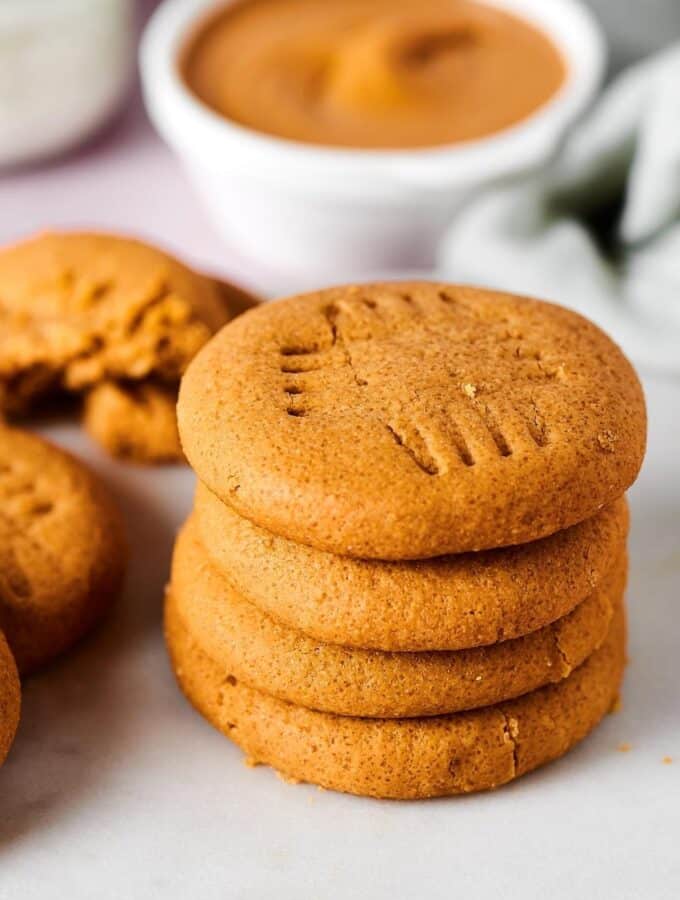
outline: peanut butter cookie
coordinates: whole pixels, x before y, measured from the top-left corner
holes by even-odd
[[[276,621],[242,598],[211,564],[197,537],[195,525],[191,519],[179,536],[175,549],[170,587],[177,617],[200,646],[230,677],[266,693],[308,708],[352,716],[393,718],[438,715],[497,703],[564,679],[604,642],[614,607],[622,599],[626,575],[625,559],[619,559],[593,592],[567,616],[527,636],[475,649],[448,652],[388,653],[320,643]]]
[[[183,457],[177,426],[176,411],[177,387],[148,380],[137,382],[126,382],[104,381],[87,393],[84,406],[84,425],[89,434],[112,455],[121,459],[147,463],[161,463],[181,461]]]
[[[642,391],[635,373],[617,346],[599,328],[571,311],[544,302],[496,292],[431,283],[389,283],[329,289],[267,305],[239,317],[202,349],[183,378],[178,409],[180,434],[186,455],[201,480],[239,513],[272,532],[330,552],[363,558],[414,559],[517,544],[538,539],[586,519],[620,496],[636,477],[645,450],[646,418]]]
[[[145,379],[138,381],[102,381],[87,392],[84,404],[84,425],[90,436],[115,457],[139,463],[167,463],[184,461],[177,426],[176,407],[179,381],[165,382],[155,379]],[[256,305],[257,301],[253,296],[228,283],[216,281],[215,286],[231,318]]]
[[[181,621],[171,592],[166,609],[166,637],[178,682],[191,703],[217,728],[236,742],[253,762],[271,765],[289,779],[311,782],[335,790],[380,798],[413,799],[457,794],[495,788],[563,755],[589,732],[611,708],[617,697],[625,663],[625,627],[623,609],[619,608],[604,644],[566,679],[504,703],[452,715],[415,719],[378,719],[356,718],[309,710],[247,687],[211,658]]]
[[[197,274],[163,252],[140,242],[104,234],[46,233],[0,251],[0,408],[9,413],[23,413],[42,397],[53,392],[87,392],[86,426],[112,454],[149,462],[182,459],[175,421],[175,405],[179,379],[191,358],[217,329],[257,301],[233,285]]]
[[[122,523],[116,506],[100,481],[81,462],[34,435],[0,425],[0,628],[4,631],[22,676],[41,667],[68,648],[89,631],[107,609],[119,592],[123,576],[126,556]]]
[[[0,631],[0,766],[4,762],[15,736],[19,721],[21,701],[21,694],[19,678],[15,662],[4,636]]]
[[[6,410],[13,411],[29,405],[40,393],[52,389],[80,391],[109,378],[138,379],[155,376],[167,381],[177,381],[194,354],[229,317],[218,286],[210,279],[198,275],[164,253],[140,242],[102,234],[68,233],[45,233],[0,251],[0,377]]]
[[[588,520],[536,542],[515,547],[408,562],[386,562],[337,556],[280,538],[247,521],[200,484],[197,489],[194,516],[205,550],[241,595],[280,620],[320,641],[391,651],[452,650],[488,644],[533,632],[568,613],[589,594],[623,551],[628,529],[628,511],[625,499],[619,499]]]

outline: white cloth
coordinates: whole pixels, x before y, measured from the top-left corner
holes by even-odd
[[[676,46],[627,70],[607,89],[589,115],[570,134],[556,160],[544,172],[512,185],[499,187],[473,199],[459,214],[442,247],[439,268],[441,276],[539,296],[570,306],[600,324],[640,366],[680,372],[680,46]],[[621,198],[622,210],[610,252],[605,254],[586,223],[591,214]]]

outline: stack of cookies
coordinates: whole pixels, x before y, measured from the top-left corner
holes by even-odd
[[[194,509],[177,542],[166,606],[166,637],[180,686],[201,713],[245,750],[250,760],[271,764],[285,777],[368,796],[417,799],[495,787],[562,755],[592,729],[617,699],[624,666],[627,509],[623,494],[636,477],[645,451],[645,404],[637,378],[621,351],[596,327],[568,310],[527,298],[432,283],[397,283],[332,289],[283,301],[244,314],[209,341],[190,366],[180,389],[179,422],[184,451],[200,479]]]

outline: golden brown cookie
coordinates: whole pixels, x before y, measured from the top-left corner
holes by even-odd
[[[237,743],[253,762],[270,764],[287,778],[315,783],[339,791],[384,798],[411,799],[448,795],[494,788],[564,754],[597,724],[612,706],[618,693],[625,662],[625,627],[622,609],[617,612],[605,643],[565,680],[498,705],[452,715],[415,719],[368,719],[333,715],[290,704],[243,685],[209,657],[183,625],[171,594],[166,605],[166,637],[177,679],[188,699],[213,725]]]
[[[4,636],[0,631],[0,766],[3,763],[13,742],[19,722],[21,701],[21,692],[19,678],[15,662]]]
[[[387,718],[438,715],[500,702],[563,679],[601,645],[606,636],[615,604],[622,599],[626,575],[625,557],[620,559],[591,595],[565,617],[529,635],[489,646],[451,652],[389,653],[319,643],[271,618],[239,595],[211,563],[196,534],[195,523],[190,519],[178,538],[174,554],[170,587],[177,617],[199,645],[231,678],[264,692],[302,706],[343,715]]]
[[[108,608],[119,592],[124,572],[126,553],[121,518],[111,497],[99,480],[80,462],[62,450],[31,434],[0,425],[0,628],[4,631],[22,676],[43,666],[86,634]]]
[[[456,650],[513,638],[536,630],[567,614],[585,598],[621,554],[628,530],[628,510],[622,497],[590,519],[529,545],[411,562],[387,562],[340,557],[280,538],[246,520],[199,483],[194,514],[206,550],[241,595],[284,622],[321,641],[384,650]]]
[[[212,279],[196,274],[162,251],[140,242],[104,234],[72,233],[45,233],[0,251],[0,405],[9,411],[21,411],[40,395],[52,390],[80,391],[108,379],[143,379],[151,376],[176,384],[192,356],[230,316],[221,287]]]
[[[546,536],[585,519],[620,496],[636,477],[644,452],[646,427],[644,399],[637,377],[621,351],[595,326],[571,311],[546,303],[501,293],[430,283],[393,283],[331,289],[263,306],[231,322],[195,357],[182,382],[178,410],[180,434],[187,457],[201,480],[239,513],[271,531],[301,543],[344,555],[385,559],[412,559],[521,543]]]
[[[83,422],[91,437],[115,457],[139,463],[164,463],[185,461],[178,434],[176,412],[178,382],[164,382],[157,379],[146,379],[138,381],[102,381],[86,393]],[[256,305],[258,301],[255,297],[229,283],[214,280],[215,287],[231,319]]]
[[[112,455],[118,458],[143,463],[157,463],[176,462],[184,459],[179,439],[176,414],[177,388],[153,381],[147,381],[121,383],[110,381],[102,382],[89,391],[85,400],[83,421],[86,429],[91,436]]]

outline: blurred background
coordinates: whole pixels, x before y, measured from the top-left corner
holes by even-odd
[[[145,112],[135,58],[141,32],[159,4],[154,0],[50,0],[4,0],[0,8],[0,162],[0,244],[47,227],[95,227],[131,233],[163,245],[198,266],[274,296],[342,278],[342,272],[301,267],[285,272],[263,255],[256,259],[218,231],[215,215],[198,196],[184,167],[157,133]],[[676,213],[680,198],[680,114],[680,68],[674,58],[664,80],[665,90],[650,91],[650,97],[663,94],[664,104],[639,102],[638,119],[618,123],[620,134],[609,135],[594,150],[572,147],[581,170],[599,185],[602,165],[617,173],[614,187],[594,209],[579,207],[584,185],[579,184],[556,211],[552,184],[538,196],[536,182],[520,183],[518,194],[477,203],[477,191],[470,191],[468,211],[426,273],[462,281],[474,281],[547,296],[582,310],[612,332],[639,364],[666,369],[680,368],[677,338],[680,333],[680,303],[668,298],[680,294],[680,264],[674,263],[680,242]],[[586,0],[605,32],[609,50],[606,81],[617,83],[633,67],[680,43],[680,2],[674,0]],[[73,90],[73,105],[83,120],[70,123],[54,98],[46,96],[32,109],[41,66],[39,44],[29,46],[40,32],[40,9],[54,16],[71,6],[74,17],[86,10],[90,20],[82,30],[90,50],[77,60],[78,46],[68,25],[59,48],[59,28],[48,24],[51,57],[72,62],[71,84],[65,74],[59,90]],[[642,230],[630,242],[620,235],[619,220],[632,169],[644,169],[642,199],[631,214]],[[670,147],[665,159],[634,159],[636,139],[648,130]],[[62,127],[74,132],[66,150],[49,151],[49,133]],[[662,221],[637,208],[655,204],[660,189],[665,193]],[[22,121],[13,132],[17,117],[25,118],[32,110],[42,124],[37,131]],[[626,153],[612,165],[608,144],[619,140]],[[662,107],[654,122],[641,121],[646,106]],[[588,145],[601,122],[579,143]],[[469,258],[480,259],[480,269],[469,268]],[[274,242],[267,233],[270,256],[275,257]],[[609,104],[633,108],[624,98]],[[658,125],[659,118],[668,125],[668,136]],[[385,275],[381,266],[367,275]],[[246,207],[235,193],[233,205]],[[640,87],[630,89],[639,101]],[[260,216],[263,230],[269,215]],[[480,245],[483,254],[469,251]],[[362,273],[348,272],[348,280]]]
[[[588,4],[597,15],[604,27],[610,44],[612,61],[611,68],[615,71],[655,51],[671,44],[680,37],[680,5],[674,0],[646,0],[642,3],[623,0],[588,0]]]

